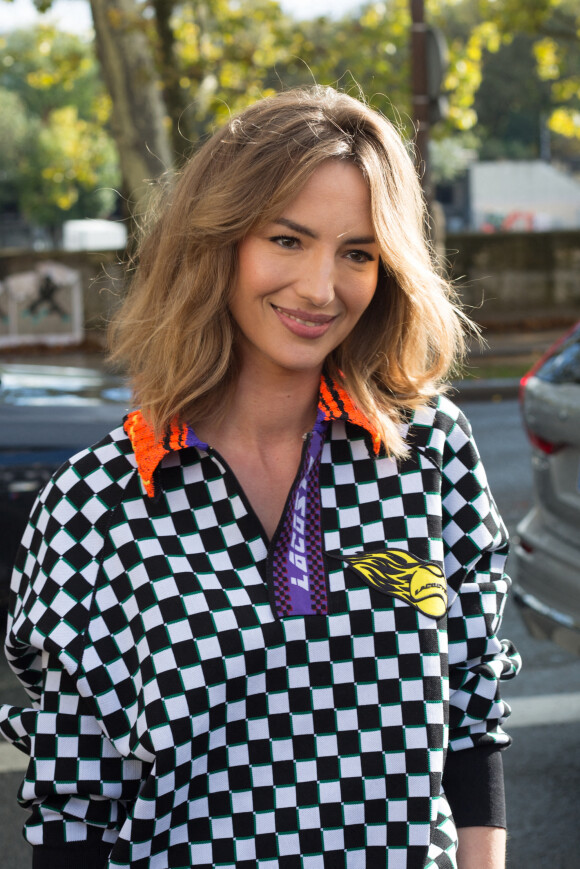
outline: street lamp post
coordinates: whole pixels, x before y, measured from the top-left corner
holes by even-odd
[[[425,198],[429,206],[432,201],[433,193],[429,168],[429,161],[428,148],[430,123],[429,118],[429,107],[430,103],[427,62],[427,26],[424,19],[424,0],[410,0],[412,24],[411,31],[411,54],[412,114],[416,132],[416,165],[420,176]]]

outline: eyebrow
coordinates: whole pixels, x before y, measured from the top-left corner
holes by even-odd
[[[318,239],[319,235],[312,230],[297,223],[291,220],[284,218],[280,218],[275,221],[275,223],[286,227],[294,231],[307,236],[314,239]]]
[[[284,226],[296,232],[317,240],[319,239],[319,235],[314,231],[287,218],[280,218],[275,221],[276,224]],[[374,236],[363,236],[344,239],[344,244],[360,244],[364,245],[369,244],[375,244],[376,240]]]

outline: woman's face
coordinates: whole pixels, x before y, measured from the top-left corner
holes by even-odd
[[[379,251],[374,237],[369,190],[361,172],[352,162],[329,160],[315,171],[300,192],[277,219],[249,235],[240,243],[238,271],[230,308],[241,334],[241,364],[257,363],[262,371],[268,366],[273,370],[320,371],[326,358],[349,334],[373,298],[378,279]]]

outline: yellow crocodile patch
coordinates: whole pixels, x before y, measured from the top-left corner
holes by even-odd
[[[441,569],[437,564],[419,559],[404,550],[391,549],[383,552],[364,553],[360,555],[338,556],[343,560],[372,588],[383,593],[403,600],[427,616],[438,619],[444,615],[447,608],[447,586],[446,579]]]

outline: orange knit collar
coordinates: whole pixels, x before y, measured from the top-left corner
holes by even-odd
[[[131,442],[136,459],[138,472],[148,496],[153,497],[155,493],[153,474],[166,454],[191,446],[207,450],[207,445],[200,441],[191,427],[177,420],[171,423],[162,438],[156,438],[152,427],[148,424],[140,409],[128,414],[124,422],[124,428]],[[378,455],[381,445],[380,435],[364,414],[355,406],[347,392],[332,379],[323,374],[320,383],[317,424],[325,422],[342,420],[350,422],[364,429],[370,435],[374,453]]]

